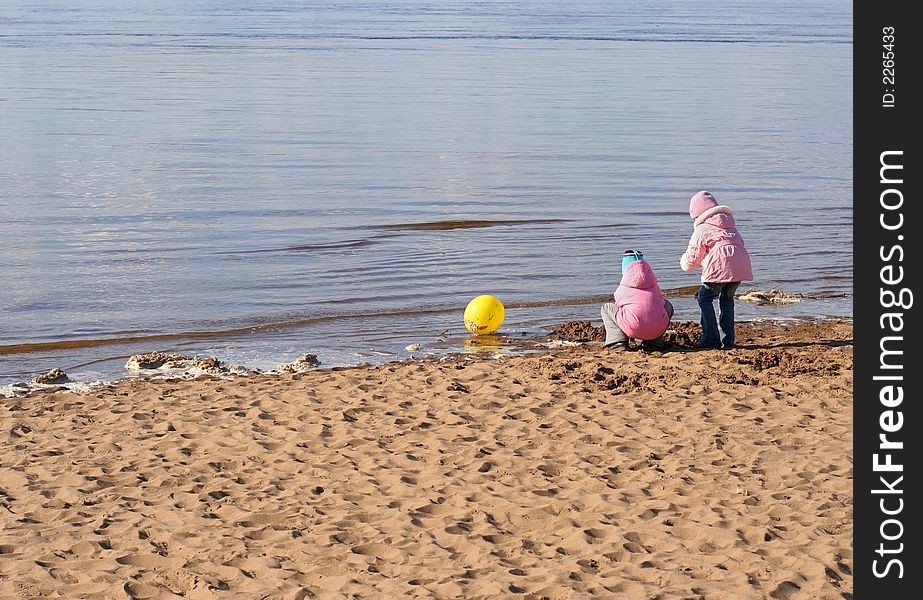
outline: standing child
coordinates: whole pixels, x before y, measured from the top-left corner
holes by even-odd
[[[740,282],[753,279],[750,258],[729,207],[718,203],[714,196],[708,191],[700,191],[690,199],[689,213],[694,222],[694,230],[686,251],[680,259],[680,265],[684,272],[702,267],[701,285],[696,296],[701,312],[702,334],[695,346],[707,348],[732,348],[735,342],[734,327],[734,297]],[[716,319],[714,304],[715,297],[719,300],[720,317]]]
[[[606,332],[605,347],[612,349],[627,349],[630,338],[642,340],[645,346],[663,347],[663,335],[667,329],[673,313],[673,306],[664,297],[652,268],[643,258],[643,254],[636,250],[628,250],[623,253],[621,282],[613,294],[614,302],[602,304],[601,315]]]

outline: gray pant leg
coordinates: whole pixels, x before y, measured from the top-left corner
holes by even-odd
[[[628,342],[628,337],[618,326],[616,322],[616,308],[615,304],[610,302],[602,305],[601,310],[601,318],[606,331],[606,335],[605,346],[619,342]]]

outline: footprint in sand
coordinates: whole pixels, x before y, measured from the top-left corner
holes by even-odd
[[[181,558],[173,558],[162,556],[158,554],[130,554],[116,559],[117,563],[124,565],[134,566],[144,568],[153,568],[157,569],[164,568],[178,568],[184,565],[186,561]]]
[[[124,585],[125,592],[133,599],[142,600],[151,598],[155,598],[161,595],[162,591],[160,588],[140,582],[129,582]]]
[[[355,546],[350,549],[354,554],[391,561],[393,561],[401,557],[403,554],[392,546],[381,543],[368,543]]]
[[[237,524],[244,527],[258,527],[267,525],[272,526],[283,526],[289,523],[291,519],[287,516],[282,514],[264,513],[260,514],[254,514],[249,519],[238,521]]]
[[[794,600],[798,591],[802,588],[795,583],[790,581],[784,581],[776,587],[774,591],[770,593],[770,597],[779,600]]]
[[[75,544],[70,548],[69,552],[79,557],[87,557],[92,556],[97,553],[100,548],[99,543],[87,541],[83,541]],[[0,554],[2,554],[2,549],[0,549]]]
[[[420,517],[434,517],[452,513],[455,509],[449,505],[438,503],[431,503],[417,508],[412,511]]]

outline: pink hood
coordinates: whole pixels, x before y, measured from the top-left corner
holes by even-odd
[[[710,192],[704,190],[695,194],[690,200],[689,212],[692,219],[695,220],[705,211],[718,206],[718,202]]]
[[[663,334],[669,326],[669,317],[666,311],[663,294],[652,269],[646,261],[638,260],[628,264],[619,285],[614,294],[614,298],[617,309],[616,322],[621,330],[630,337],[642,340],[654,340]]]
[[[729,207],[722,205],[717,205],[700,212],[694,219],[694,229],[686,251],[680,259],[680,266],[686,272],[702,267],[701,282],[706,283],[721,283],[749,281],[753,278],[750,258]],[[694,213],[691,203],[690,214]],[[700,195],[693,196],[693,202]]]

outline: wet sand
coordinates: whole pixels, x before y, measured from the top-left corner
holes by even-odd
[[[598,330],[585,323],[560,328],[558,338],[586,341],[500,361],[487,354],[381,365],[186,381],[132,380],[84,394],[41,392],[0,402],[0,598],[529,598],[708,598],[841,599],[852,592],[852,325],[847,320],[740,326],[737,349],[696,351],[687,347],[695,327],[677,323],[668,352],[610,352],[598,347]]]

